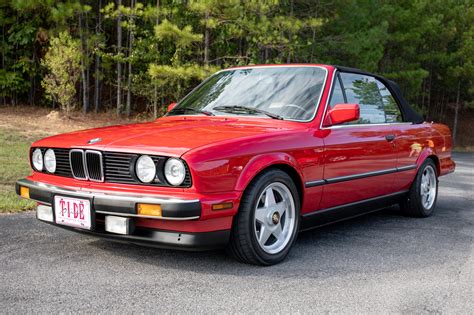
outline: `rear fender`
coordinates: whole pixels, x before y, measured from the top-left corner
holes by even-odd
[[[428,148],[424,148],[422,152],[420,154],[417,160],[417,171],[426,160],[427,159],[431,156],[435,156],[436,158],[436,160],[434,161],[436,165],[438,176],[440,173],[440,171],[439,160],[435,151],[433,148],[427,147]]]

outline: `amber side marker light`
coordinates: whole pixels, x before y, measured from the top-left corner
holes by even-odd
[[[20,186],[20,196],[24,198],[30,199],[29,189],[28,187]]]
[[[157,204],[144,204],[140,203],[138,204],[137,205],[137,214],[141,215],[154,216],[161,217],[162,215],[162,210],[161,205]]]
[[[233,207],[233,203],[231,202],[224,202],[226,203],[213,204],[212,206],[212,210],[222,210],[231,209]]]

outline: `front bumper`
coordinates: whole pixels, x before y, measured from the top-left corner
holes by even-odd
[[[55,195],[92,199],[93,208],[96,213],[124,216],[157,219],[152,216],[138,215],[136,212],[136,203],[155,204],[160,204],[162,209],[162,220],[192,220],[199,219],[201,214],[201,205],[198,199],[181,199],[162,197],[148,196],[128,195],[121,193],[103,193],[68,189],[27,179],[21,179],[16,182],[16,193],[20,196],[20,186],[29,187],[29,194],[31,199],[46,205],[52,205],[52,201]]]
[[[27,187],[29,191],[29,199],[36,201],[40,204],[54,207],[54,196],[85,198],[91,201],[91,209],[93,213],[94,227],[91,231],[50,223],[56,226],[70,230],[122,242],[165,248],[172,248],[188,250],[205,250],[224,247],[228,242],[232,217],[227,216],[218,218],[200,220],[202,216],[202,205],[199,199],[186,199],[148,195],[130,194],[107,191],[101,192],[67,188],[27,179],[22,179],[16,182],[16,193],[21,196],[20,187]],[[126,235],[116,234],[105,231],[104,218],[109,215],[130,218],[134,224],[134,228],[132,232]],[[162,216],[158,217],[137,214],[136,207],[137,203],[154,204],[160,204],[162,209]]]

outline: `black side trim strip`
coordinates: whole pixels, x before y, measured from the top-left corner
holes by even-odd
[[[389,169],[377,171],[358,174],[346,176],[337,177],[328,179],[326,179],[326,183],[329,184],[341,182],[346,181],[359,179],[376,176],[384,175],[397,172],[397,168],[391,168],[393,169]]]
[[[377,171],[363,173],[352,175],[337,177],[326,179],[306,182],[305,185],[306,188],[314,187],[323,185],[337,183],[352,180],[360,179],[369,177],[376,176],[384,175],[392,173],[416,169],[418,165],[413,165],[405,166],[394,168]]]
[[[319,210],[302,215],[302,223],[301,230],[305,230],[352,218],[382,209],[383,208],[392,205],[398,202],[402,196],[403,196],[409,191],[405,190],[396,193],[380,196],[351,203],[330,208]]]
[[[305,185],[306,188],[319,186],[324,185],[327,183],[326,180],[318,180],[314,181],[306,182]]]
[[[405,171],[415,169],[417,168],[417,165],[415,164],[413,165],[398,167],[397,166],[397,170],[398,172]]]

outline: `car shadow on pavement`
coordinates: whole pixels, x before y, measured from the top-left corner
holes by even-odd
[[[89,245],[110,253],[110,255],[133,260],[137,263],[147,265],[147,272],[151,272],[150,267],[177,269],[208,274],[222,274],[249,277],[255,276],[280,277],[302,276],[323,278],[348,273],[380,273],[399,270],[412,270],[416,268],[435,268],[439,264],[444,264],[449,257],[449,251],[456,249],[468,251],[472,241],[470,236],[461,233],[466,224],[457,216],[450,213],[457,210],[444,201],[439,204],[437,211],[432,217],[423,219],[408,218],[401,215],[398,207],[391,207],[378,212],[300,233],[294,247],[285,261],[277,265],[267,268],[239,263],[226,255],[224,250],[201,252],[190,252],[152,248],[100,240],[91,241]]]

